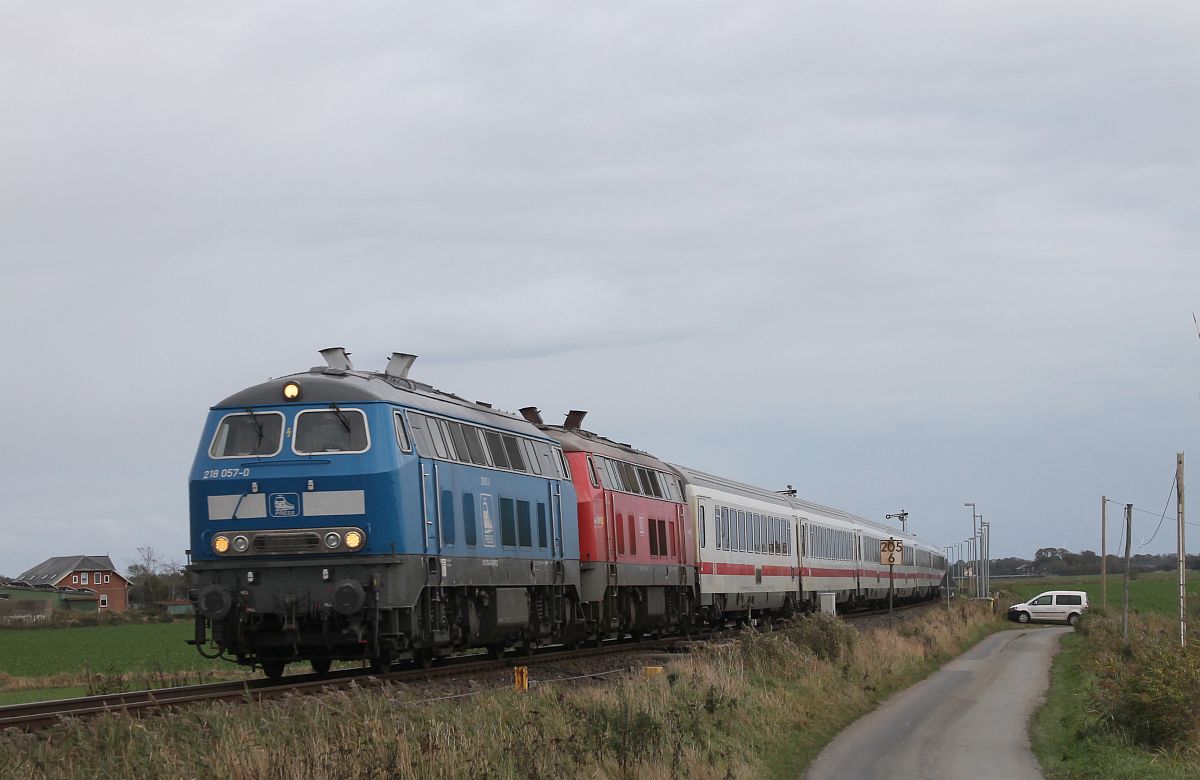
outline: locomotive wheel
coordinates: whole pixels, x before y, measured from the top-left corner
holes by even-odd
[[[266,677],[272,680],[278,680],[283,677],[285,662],[280,660],[262,660],[261,665],[264,673]]]
[[[313,670],[318,676],[323,676],[327,675],[331,667],[332,659],[324,658],[314,658],[309,660]]]

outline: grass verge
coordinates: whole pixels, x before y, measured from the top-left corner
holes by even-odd
[[[1132,733],[1111,716],[1115,704],[1120,701],[1126,709],[1139,708],[1132,717],[1143,726],[1153,721],[1154,714],[1145,708],[1150,703],[1138,691],[1129,696],[1120,680],[1123,670],[1153,671],[1154,657],[1161,651],[1160,640],[1169,644],[1155,618],[1135,616],[1130,633],[1139,644],[1122,647],[1112,629],[1119,618],[1096,611],[1081,621],[1079,632],[1065,636],[1052,666],[1051,683],[1044,706],[1035,715],[1029,728],[1033,750],[1046,775],[1054,780],[1092,780],[1100,777],[1115,780],[1192,780],[1200,776],[1200,756],[1194,734],[1181,733],[1179,742],[1168,747],[1139,744]],[[1194,707],[1185,710],[1194,722]],[[1169,667],[1165,671],[1167,676],[1175,677]]]
[[[0,734],[0,766],[21,777],[169,776],[204,777],[422,777],[555,778],[578,775],[608,777],[794,777],[842,727],[1004,624],[977,604],[958,602],[950,609],[934,608],[892,630],[878,629],[862,635],[840,620],[817,614],[797,620],[786,629],[711,644],[671,664],[667,674],[651,677],[629,674],[609,682],[577,686],[544,685],[522,695],[507,690],[422,702],[410,688],[391,688],[387,692],[354,690],[248,706],[214,705],[191,708],[172,716],[140,720],[112,716],[60,726],[50,737]]]

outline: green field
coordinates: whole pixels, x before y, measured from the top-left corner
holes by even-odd
[[[993,589],[1007,591],[1015,596],[1009,600],[1000,599],[997,607],[1002,613],[1010,604],[1020,602],[1049,590],[1080,590],[1088,592],[1089,606],[1096,607],[1102,604],[1102,583],[1099,574],[1070,577],[1052,577],[1032,579],[993,580]],[[1178,586],[1175,572],[1156,572],[1138,575],[1130,581],[1130,611],[1174,615],[1178,614]],[[1123,587],[1122,576],[1110,572],[1108,577],[1107,604],[1110,610],[1122,609]],[[1189,604],[1200,603],[1200,572],[1188,572],[1187,595]]]
[[[223,667],[231,670],[231,665],[202,658],[194,647],[184,643],[194,635],[192,622],[159,623],[50,629],[0,629],[0,673],[21,677],[46,677],[63,674],[78,674],[86,671],[149,672],[197,671]]]

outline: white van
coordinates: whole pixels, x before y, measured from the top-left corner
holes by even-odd
[[[1047,591],[1024,603],[1012,605],[1008,610],[1008,618],[1022,624],[1033,621],[1050,621],[1065,622],[1074,626],[1082,612],[1088,608],[1087,593],[1082,591]]]

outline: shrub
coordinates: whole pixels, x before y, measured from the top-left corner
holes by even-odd
[[[807,649],[820,659],[834,661],[844,658],[851,652],[859,638],[859,633],[845,621],[835,616],[822,613],[813,613],[798,617],[784,633],[787,639],[796,644]]]
[[[1200,701],[1200,643],[1192,641],[1182,648],[1170,622],[1154,617],[1133,615],[1130,634],[1135,640],[1127,644],[1121,640],[1119,620],[1092,614],[1080,624],[1093,643],[1090,670],[1097,680],[1091,692],[1091,709],[1100,719],[1136,743],[1149,748],[1200,747],[1200,730],[1195,717],[1196,702]]]

